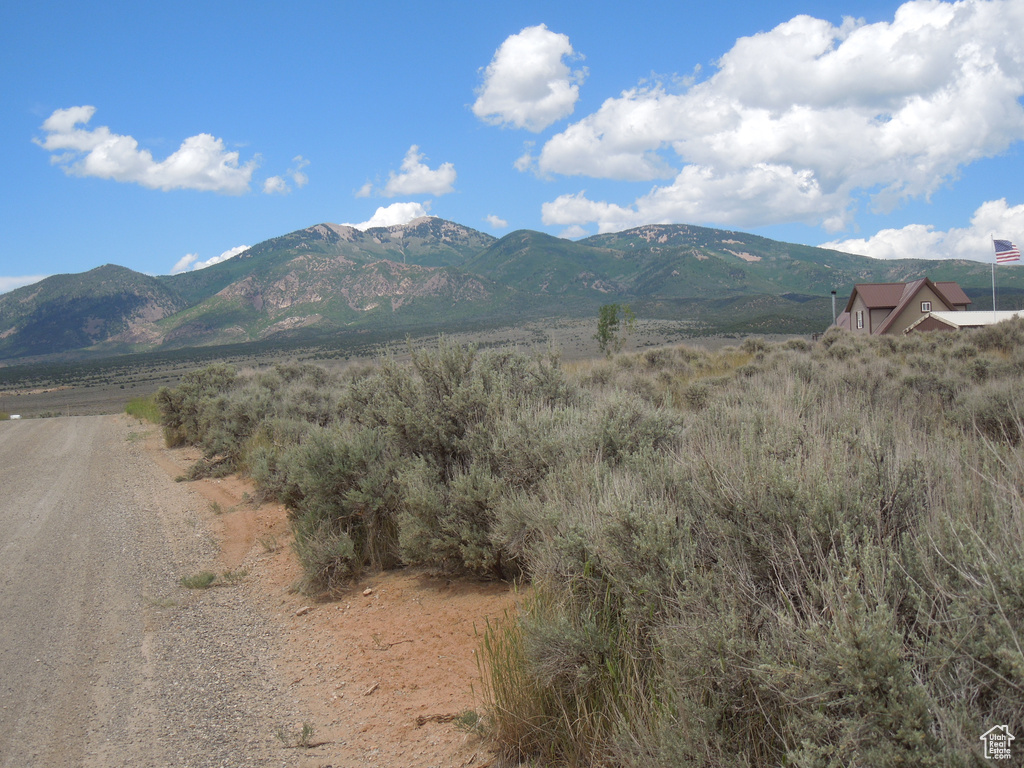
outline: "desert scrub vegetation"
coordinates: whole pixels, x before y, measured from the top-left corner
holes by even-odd
[[[680,346],[562,366],[556,356],[461,348],[448,343],[335,374],[301,365],[244,373],[211,368],[158,396],[169,431],[203,447],[207,463],[249,473],[262,490],[288,505],[308,591],[337,591],[362,570],[416,563],[451,573],[530,581],[522,610],[482,630],[481,664],[489,705],[480,723],[507,759],[571,766],[971,766],[981,761],[979,736],[996,724],[1024,732],[1024,429],[1024,323],[1012,322],[974,332],[871,339],[831,330],[816,345],[799,339],[774,345],[755,338],[713,354]]]
[[[154,424],[161,424],[162,415],[155,393],[147,396],[131,398],[125,406],[125,413],[142,421],[148,421]]]

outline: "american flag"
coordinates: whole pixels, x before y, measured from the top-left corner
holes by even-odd
[[[1021,256],[1019,248],[1008,240],[993,240],[994,244],[996,259],[996,263],[1005,263],[1019,261]]]

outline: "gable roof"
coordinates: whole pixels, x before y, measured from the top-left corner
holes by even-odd
[[[946,299],[949,306],[962,305],[967,305],[972,303],[971,299],[965,293],[958,283],[951,281],[940,281],[932,284],[937,292]]]
[[[972,303],[957,282],[947,281],[933,282],[926,277],[907,283],[871,283],[857,284],[852,292],[845,311],[851,311],[855,297],[859,296],[868,309],[901,308],[906,305],[923,286],[927,285],[950,307]]]
[[[847,312],[851,311],[854,299],[858,294],[868,309],[891,308],[897,305],[903,295],[906,284],[902,283],[869,283],[865,284],[857,284],[852,292],[846,308]]]
[[[923,278],[906,284],[902,295],[899,302],[887,316],[877,330],[878,335],[885,334],[899,317],[903,311],[914,299],[918,292],[926,286],[930,286],[935,293],[947,303],[947,306],[951,306],[942,293],[928,278]]]

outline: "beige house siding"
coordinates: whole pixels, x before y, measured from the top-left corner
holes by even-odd
[[[956,329],[947,323],[938,318],[932,317],[926,317],[915,326],[914,330],[923,331],[951,331]]]
[[[870,330],[873,334],[877,328],[882,324],[891,312],[891,308],[883,308],[879,309],[877,308],[871,310],[871,315]]]
[[[925,284],[917,293],[903,311],[887,329],[888,333],[895,334],[901,333],[918,320],[927,313],[921,311],[921,302],[931,302],[931,311],[952,311],[953,307],[949,306]]]
[[[863,299],[857,296],[850,311],[850,330],[855,333],[871,334],[871,313]],[[864,328],[857,328],[857,312],[863,312],[864,320]]]
[[[837,325],[854,333],[876,335],[881,333],[900,334],[930,312],[966,311],[971,301],[957,283],[949,281],[934,283],[925,277],[906,283],[865,283],[856,285],[843,312],[836,320]],[[927,308],[922,310],[922,303],[927,303]],[[858,328],[858,315],[862,326]]]

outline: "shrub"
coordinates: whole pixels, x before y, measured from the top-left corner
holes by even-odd
[[[652,407],[637,397],[624,393],[614,393],[602,404],[596,434],[597,451],[605,461],[614,464],[633,454],[648,455],[667,448],[678,435],[681,425],[679,418],[667,409]]]
[[[378,568],[391,568],[399,563],[396,512],[399,503],[394,464],[381,437],[371,429],[312,429],[289,457],[288,479],[295,484],[297,531],[312,532],[311,538],[324,541],[331,552],[343,540],[345,558],[350,561],[338,573],[352,572],[358,564]],[[331,581],[336,580],[337,574],[332,570]]]
[[[495,516],[493,511],[502,487],[488,469],[475,463],[468,470],[459,472],[446,483],[438,482],[437,474],[421,459],[402,475],[404,503],[401,519],[401,552],[405,562],[418,565],[436,565],[450,571],[466,571],[480,575],[502,578],[513,576],[517,570],[491,535]]]
[[[1024,319],[1016,318],[979,329],[971,334],[971,339],[980,351],[996,351],[1006,354],[1020,355],[1024,349]]]
[[[492,630],[484,647],[484,660],[493,673],[495,731],[515,735],[501,740],[509,755],[518,759],[535,755],[570,764],[599,764],[615,755],[617,736],[632,728],[641,730],[667,706],[667,690],[662,686],[660,641],[656,628],[667,604],[663,601],[680,586],[679,537],[662,504],[651,498],[629,469],[606,469],[599,478],[587,478],[588,464],[580,463],[546,479],[532,505],[521,497],[520,510],[533,507],[532,523],[543,517],[544,534],[532,545],[528,565],[534,577],[534,597],[514,623]]]
[[[240,469],[246,472],[255,482],[262,497],[276,499],[294,510],[302,496],[292,468],[297,466],[295,455],[303,438],[313,428],[308,422],[286,419],[268,419],[261,424],[259,429],[247,442],[244,452],[244,461]]]
[[[971,389],[960,398],[959,407],[953,412],[953,418],[966,430],[976,430],[989,439],[1016,445],[1020,442],[1024,429],[1020,404],[1024,388],[1018,379],[989,382]]]
[[[216,574],[209,571],[203,571],[187,576],[181,578],[179,583],[184,587],[188,589],[206,589],[212,586],[216,579]]]
[[[1024,500],[1024,457],[1018,408],[1024,364],[1024,324],[982,332],[875,339],[830,330],[817,345],[751,341],[715,352],[676,347],[563,368],[555,357],[459,348],[445,341],[403,363],[392,357],[334,378],[299,366],[233,377],[214,370],[162,395],[168,429],[203,447],[211,466],[234,462],[289,505],[307,590],[337,591],[362,570],[402,562],[493,577],[530,579],[534,587],[522,610],[485,630],[481,658],[491,704],[483,722],[504,755],[570,765],[835,766],[973,765],[978,736],[995,722],[1024,731]]]
[[[934,363],[948,351],[938,340],[882,345],[856,340],[835,356],[837,340],[820,350],[766,350],[749,375],[722,382],[720,393],[660,450],[618,451],[612,464],[569,463],[499,506],[502,530],[528,561],[537,599],[515,623],[490,631],[484,655],[493,671],[493,731],[510,754],[571,764],[644,765],[959,765],[987,721],[1021,722],[1020,707],[992,693],[1017,690],[1017,629],[1024,621],[1024,605],[995,585],[1020,583],[994,562],[1009,564],[1023,538],[1012,524],[1004,555],[981,554],[996,532],[952,534],[944,521],[978,514],[995,526],[995,487],[1008,493],[1022,485],[1006,480],[984,491],[961,460],[989,479],[1008,471],[1001,462],[961,448],[947,427],[960,418],[942,403],[965,401],[970,373]],[[966,595],[990,583],[993,597],[980,605],[1004,605],[1006,618],[986,614],[997,633],[984,633]],[[612,429],[603,398],[595,404],[615,442],[631,432],[628,406]],[[616,705],[615,691],[625,683],[633,706]],[[627,666],[631,674],[604,674]]]
[[[205,435],[204,427],[209,425],[209,419],[202,416],[206,401],[214,396],[226,393],[234,383],[236,376],[236,370],[230,366],[218,363],[184,375],[178,387],[174,389],[163,387],[156,393],[156,400],[161,412],[162,422],[172,442],[183,442],[199,444]]]
[[[294,539],[293,546],[303,570],[300,589],[307,593],[333,593],[342,589],[358,571],[359,562],[356,556],[354,544],[348,535],[328,520],[319,519],[311,514],[298,518],[293,526]]]
[[[400,550],[406,562],[501,577],[514,576],[520,569],[493,534],[493,508],[507,488],[534,484],[545,472],[563,446],[543,442],[543,433],[528,436],[523,446],[515,445],[513,436],[524,436],[523,420],[535,423],[540,414],[571,405],[577,393],[565,380],[554,356],[530,359],[515,353],[460,348],[442,340],[434,352],[413,352],[411,366],[402,366],[393,359],[385,360],[376,373],[354,382],[342,406],[348,417],[366,429],[380,433],[400,466],[398,497]]]
[[[130,416],[156,424],[161,424],[161,413],[155,393],[147,396],[133,398],[125,405],[125,412]]]

